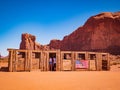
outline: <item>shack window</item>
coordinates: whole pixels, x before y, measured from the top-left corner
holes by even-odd
[[[35,58],[40,58],[40,53],[38,52],[34,52],[33,54],[32,52],[32,57]]]
[[[78,59],[83,60],[85,60],[85,54],[80,54],[79,52],[78,57]]]
[[[64,53],[64,59],[71,59],[71,54],[69,53]]]
[[[94,54],[90,54],[90,60],[95,60],[96,59],[96,55]]]
[[[102,55],[102,60],[106,60],[106,55]]]
[[[25,52],[18,52],[19,57],[21,58],[25,58]]]

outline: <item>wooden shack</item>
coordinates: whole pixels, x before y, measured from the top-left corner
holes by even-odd
[[[52,50],[28,50],[12,49],[8,49],[9,53],[9,64],[8,62],[9,70],[10,72],[29,71],[79,71],[83,70],[88,71],[97,71],[108,70],[110,69],[109,58],[109,54],[107,53],[89,52],[72,51],[68,51]]]

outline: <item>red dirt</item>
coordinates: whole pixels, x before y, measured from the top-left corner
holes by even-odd
[[[97,72],[99,71],[82,71],[80,72],[0,72],[0,90],[120,90],[120,72],[116,72],[108,71],[105,72],[101,71]]]

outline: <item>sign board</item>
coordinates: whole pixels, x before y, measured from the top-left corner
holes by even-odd
[[[95,60],[90,60],[90,70],[96,70],[96,64]]]
[[[88,68],[88,60],[76,60],[76,62],[75,67],[78,68]]]
[[[63,70],[71,70],[71,60],[63,60]]]
[[[13,63],[13,67],[14,66],[17,64],[17,70],[20,71],[24,71],[25,69],[25,59],[23,58],[19,58],[17,63]],[[15,69],[15,68],[14,67],[14,69]]]
[[[32,69],[39,69],[39,59],[32,59]]]

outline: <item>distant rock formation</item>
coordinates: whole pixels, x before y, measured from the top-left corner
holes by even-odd
[[[51,40],[50,44],[48,45],[52,48],[58,49],[59,47],[61,50],[65,50],[80,51],[78,50],[87,51],[100,51],[113,53],[120,54],[120,12],[112,13],[108,12],[104,12],[106,13],[103,13],[90,17],[85,24],[81,27],[80,27],[72,33],[69,35],[64,37],[64,39],[60,41],[61,40]]]
[[[36,40],[35,36],[34,36],[30,34],[24,33],[26,34],[22,34],[22,38],[21,39],[22,41],[20,45],[20,49],[33,49],[34,51],[35,47],[35,40]]]
[[[20,44],[20,49],[33,50],[49,50],[49,46],[45,45],[40,45],[40,44],[36,42],[36,37],[33,35],[27,33],[23,33],[25,34],[22,34],[21,40],[22,40]]]
[[[51,39],[49,46],[51,47],[49,48],[61,49],[61,44],[62,44],[60,40],[54,39],[52,41]]]
[[[75,51],[88,51],[109,52],[115,54],[120,54],[120,12],[113,13],[109,12],[104,12],[106,13],[103,13],[90,17],[85,24],[81,27],[80,27],[69,35],[64,37],[63,40],[51,40],[49,44],[44,46],[36,43],[35,40],[36,40],[35,36],[28,34],[22,34],[22,40],[20,45],[20,49],[31,49],[36,50],[47,49],[45,50],[52,49],[68,50]]]

